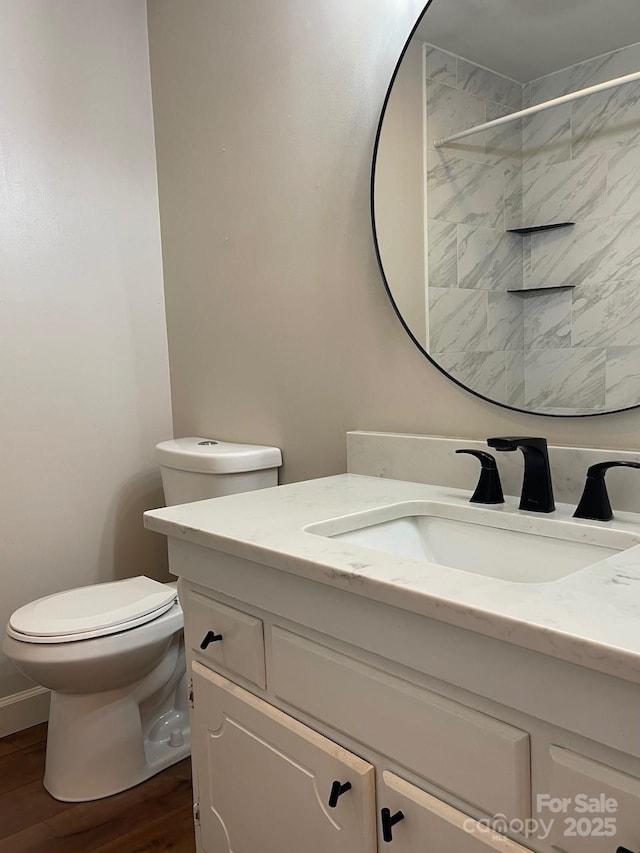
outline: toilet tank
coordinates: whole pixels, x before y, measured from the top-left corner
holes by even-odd
[[[282,455],[278,448],[258,445],[240,444],[197,437],[186,437],[161,442],[156,447],[157,460],[160,467],[166,504],[171,505],[190,502],[274,486],[278,484],[278,469],[282,464]]]

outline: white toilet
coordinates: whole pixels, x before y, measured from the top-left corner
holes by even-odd
[[[88,801],[115,794],[141,782],[189,754],[190,742],[182,610],[177,599],[176,584],[163,584],[143,576],[56,593],[21,607],[10,618],[3,645],[4,652],[24,675],[52,690],[44,785],[56,799],[73,802]],[[281,454],[278,448],[236,444],[193,437],[163,442],[156,446],[167,506],[277,485]]]

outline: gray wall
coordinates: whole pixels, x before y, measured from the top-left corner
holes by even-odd
[[[376,265],[369,221],[369,178],[375,130],[385,91],[404,41],[423,4],[393,0],[327,0],[315,5],[303,0],[217,2],[149,0],[149,23],[175,431],[274,444],[284,448],[286,481],[345,471],[345,430],[359,428],[478,437],[509,432],[543,434],[555,443],[640,448],[640,414],[634,412],[594,419],[552,419],[509,412],[475,398],[446,379],[419,353],[402,329],[386,297]]]

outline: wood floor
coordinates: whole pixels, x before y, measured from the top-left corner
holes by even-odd
[[[194,853],[190,759],[184,760],[133,789],[105,799],[87,803],[62,803],[49,796],[42,784],[44,765],[46,726],[41,725],[0,740],[0,853],[142,853],[164,851],[179,853]]]

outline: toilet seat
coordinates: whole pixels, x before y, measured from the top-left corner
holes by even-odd
[[[177,599],[175,587],[158,582],[144,576],[139,576],[125,580],[82,587],[51,595],[28,604],[14,612],[7,627],[7,633],[15,639],[30,643],[63,643],[106,636],[128,630],[156,619],[173,607]]]

